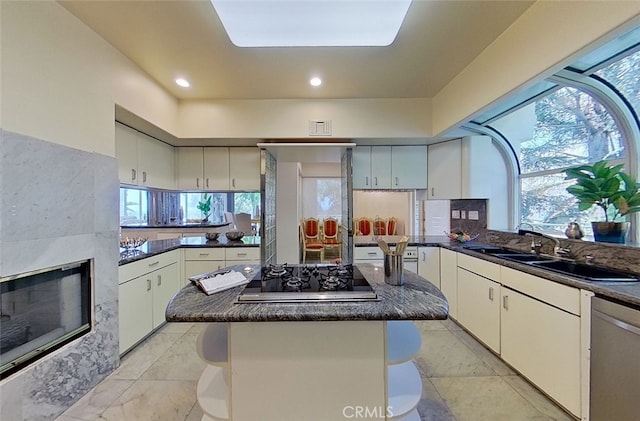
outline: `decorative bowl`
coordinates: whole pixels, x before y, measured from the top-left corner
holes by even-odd
[[[240,231],[229,231],[225,233],[225,234],[228,240],[235,241],[242,239],[244,237],[244,233]]]
[[[445,233],[450,239],[460,243],[464,243],[472,241],[478,238],[480,234],[472,235],[470,234],[465,232],[459,231],[453,231],[448,233],[446,231]]]
[[[125,249],[127,250],[131,250],[139,247],[143,245],[148,239],[149,238],[137,237],[124,237],[120,239],[120,247]]]
[[[207,232],[205,235],[206,239],[209,241],[214,241],[218,239],[220,233],[218,232]]]

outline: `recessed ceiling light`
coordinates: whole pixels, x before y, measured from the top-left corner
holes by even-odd
[[[175,78],[175,83],[180,86],[183,87],[187,88],[190,87],[190,83],[185,79],[181,78],[177,78],[176,80]]]
[[[313,86],[319,86],[322,84],[322,80],[318,77],[314,77],[310,79],[309,83]]]
[[[354,46],[388,46],[394,41],[412,0],[340,1],[308,0],[210,0],[233,44],[239,47]]]

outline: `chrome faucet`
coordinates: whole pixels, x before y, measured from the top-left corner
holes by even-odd
[[[518,229],[518,235],[529,235],[533,237],[540,237],[548,239],[554,242],[553,252],[555,256],[569,256],[571,252],[570,248],[566,247],[566,248],[561,247],[560,242],[557,238],[546,234],[530,230]],[[539,255],[542,247],[542,241],[536,241],[535,238],[532,238],[531,247],[531,252]]]

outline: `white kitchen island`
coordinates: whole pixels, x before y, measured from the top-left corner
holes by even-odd
[[[415,409],[420,398],[422,387],[419,374],[411,359],[420,347],[420,335],[410,319],[446,319],[448,310],[446,300],[433,285],[417,275],[406,272],[405,286],[392,286],[384,283],[381,271],[372,265],[359,265],[360,269],[380,297],[379,301],[364,302],[236,304],[235,300],[242,287],[209,296],[205,295],[192,286],[185,287],[171,300],[166,315],[169,322],[208,322],[196,345],[201,356],[208,364],[198,385],[198,400],[205,414],[202,420],[229,419],[237,421],[272,420],[311,420],[326,421],[358,418],[363,419],[410,420],[419,418]]]

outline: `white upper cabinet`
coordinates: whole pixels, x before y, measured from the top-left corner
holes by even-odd
[[[355,148],[353,152],[353,189],[395,189],[426,188],[427,182],[426,178],[427,152],[426,146],[361,146]]]
[[[250,147],[181,147],[177,148],[178,176],[177,184],[179,189],[190,189],[232,191],[258,191],[260,187],[260,152],[258,148]]]
[[[427,188],[427,150],[426,146],[417,145],[419,146],[393,146],[391,149],[391,167],[392,173],[391,184],[391,188],[398,189],[423,189]]]
[[[495,173],[493,169],[495,165],[492,154],[494,150],[490,136],[470,136],[463,138],[431,145],[428,148],[428,199],[454,199],[489,198],[491,194],[491,189],[494,185],[492,179]]]
[[[175,188],[175,170],[174,147],[116,122],[115,133],[116,156],[119,164],[119,181],[124,184],[169,189]]]

